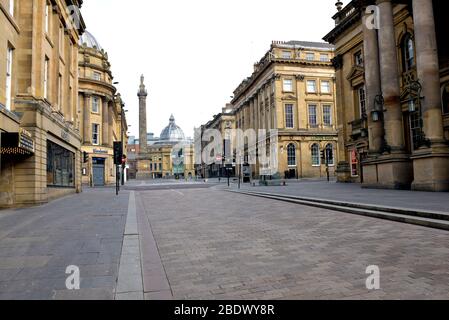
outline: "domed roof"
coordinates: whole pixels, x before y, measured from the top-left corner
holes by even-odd
[[[176,125],[174,116],[172,114],[169,120],[169,124],[161,133],[160,137],[160,141],[161,143],[174,142],[184,141],[185,140],[185,136],[183,131],[180,127]]]
[[[80,46],[86,45],[89,48],[93,48],[98,50],[102,50],[103,49],[97,40],[90,32],[86,31],[85,31],[81,37],[80,40]]]

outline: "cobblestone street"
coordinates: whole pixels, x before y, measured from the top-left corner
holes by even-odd
[[[0,211],[0,299],[112,299],[115,290],[129,197],[127,191],[116,198],[112,189],[87,189],[84,193],[67,197],[53,202],[45,206],[26,209]],[[79,266],[81,278],[80,291],[66,291],[66,268],[71,265]]]
[[[70,196],[41,207],[0,212],[0,299],[189,299],[421,299],[449,299],[449,233],[445,231],[365,217],[232,193],[204,184],[174,184],[129,186],[131,191],[123,191],[117,198],[112,189],[88,189],[83,194]],[[65,286],[66,268],[69,264],[80,267],[81,283],[80,290],[68,291]],[[366,268],[371,265],[379,266],[381,274],[381,289],[373,292],[366,289]]]
[[[141,192],[140,196],[145,204],[173,294],[176,299],[384,299],[424,299],[449,298],[449,236],[448,232],[301,206],[297,205],[209,190],[200,192],[193,190],[185,190],[181,193],[174,191]],[[379,265],[381,272],[381,290],[370,292],[366,289],[366,268],[370,265]]]

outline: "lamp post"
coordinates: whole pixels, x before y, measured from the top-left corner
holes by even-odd
[[[404,101],[407,103],[409,114],[412,115],[416,113],[418,114],[419,122],[419,128],[415,128],[419,131],[416,137],[416,141],[413,141],[415,149],[417,149],[424,145],[430,147],[430,142],[425,136],[423,129],[423,118],[422,113],[421,102],[424,98],[422,95],[422,86],[418,79],[409,83],[407,87],[408,92],[407,99]]]
[[[374,109],[371,113],[373,123],[374,122],[378,122],[383,120],[384,107],[385,103],[384,99],[382,95],[377,95],[375,98]]]
[[[121,105],[121,140],[123,151],[124,149],[124,144],[125,146],[124,139],[124,128],[125,126],[124,121],[125,117],[125,113],[124,109],[125,105],[123,102]],[[121,180],[121,185],[124,186],[125,182],[125,175],[124,177],[125,172],[126,164],[123,163],[122,165]]]

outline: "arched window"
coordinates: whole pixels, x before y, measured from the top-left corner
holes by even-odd
[[[449,83],[443,87],[442,98],[443,115],[444,114],[449,114]]]
[[[332,144],[328,144],[326,147],[326,155],[328,163],[328,165],[333,166],[335,164],[334,159],[334,149]]]
[[[294,144],[289,144],[287,148],[288,160],[288,166],[296,166],[296,148]]]
[[[312,165],[315,166],[320,166],[320,148],[318,144],[314,144],[311,149],[312,161]]]
[[[414,44],[412,36],[409,32],[404,36],[402,44],[402,55],[404,73],[412,69],[415,65],[415,59]]]

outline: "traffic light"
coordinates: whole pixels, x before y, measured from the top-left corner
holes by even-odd
[[[114,164],[116,165],[120,165],[122,164],[123,156],[123,150],[122,143],[120,142],[114,142],[113,150],[114,152]]]
[[[83,163],[88,163],[89,161],[89,154],[87,152],[83,152]]]

